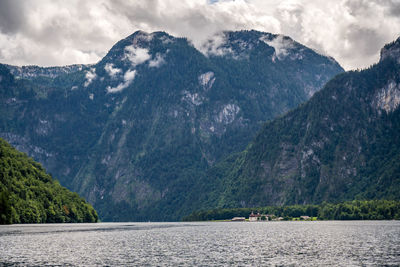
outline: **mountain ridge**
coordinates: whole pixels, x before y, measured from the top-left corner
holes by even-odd
[[[193,184],[204,171],[229,154],[243,149],[264,122],[286,112],[306,100],[330,78],[343,70],[337,63],[285,37],[254,31],[226,32],[214,39],[207,46],[207,56],[198,50],[185,38],[177,38],[162,32],[151,33],[137,32],[116,43],[102,60],[79,71],[63,74],[54,78],[16,79],[11,75],[9,80],[0,81],[1,102],[0,135],[41,162],[60,179],[62,184],[86,197],[95,207],[103,220],[175,220],[190,211],[191,206],[182,204],[193,194]],[[0,75],[8,77],[4,69]]]
[[[197,203],[197,209],[236,207],[250,207],[267,205],[300,204],[314,204],[326,201],[338,201],[358,199],[400,199],[399,191],[400,185],[400,141],[398,136],[400,118],[399,59],[400,39],[383,47],[380,62],[363,71],[352,71],[340,74],[328,82],[321,91],[317,92],[310,100],[284,115],[267,123],[244,151],[217,165],[208,172],[208,177],[200,184],[207,184],[205,191],[209,190],[211,193],[202,197]]]

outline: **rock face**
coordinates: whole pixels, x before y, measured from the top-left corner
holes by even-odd
[[[65,74],[74,73],[72,72],[80,71],[85,68],[91,65],[75,64],[77,65],[72,65],[61,67],[50,67],[28,66],[21,66],[23,67],[7,65],[11,73],[17,78],[29,79],[33,79],[39,77],[55,78],[56,77]]]
[[[387,113],[391,113],[397,109],[400,103],[400,86],[398,83],[397,85],[395,81],[388,81],[388,84],[386,85],[380,90],[376,93],[375,99],[374,104],[375,102],[375,107],[379,112],[379,110],[383,110]]]
[[[388,58],[391,58],[395,60],[400,63],[400,36],[398,39],[393,42],[386,45],[382,48],[381,52],[381,56],[380,61],[382,61]]]
[[[284,113],[305,101],[329,79],[343,70],[334,60],[320,55],[287,37],[253,31],[227,32],[216,36],[198,50],[184,38],[176,38],[163,32],[147,33],[139,31],[118,42],[101,61],[96,64],[53,75],[30,74],[19,73],[19,79],[15,79],[9,70],[15,73],[17,68],[0,65],[1,113],[0,135],[39,161],[58,178],[62,184],[86,197],[98,211],[102,220],[173,220],[192,211],[191,200],[195,196],[194,185],[208,168],[230,153],[242,150],[264,122]]]
[[[287,204],[321,203],[323,201],[338,201],[359,198],[372,199],[377,198],[400,199],[400,121],[399,96],[400,68],[399,55],[400,43],[399,39],[395,42],[386,46],[382,51],[382,58],[380,62],[366,70],[342,74],[329,81],[325,87],[311,98],[307,103],[279,118],[267,123],[245,151],[226,160],[212,168],[198,186],[200,191],[211,192],[198,201],[197,208],[224,207],[246,207]]]

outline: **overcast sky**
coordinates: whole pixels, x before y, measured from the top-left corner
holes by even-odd
[[[31,65],[50,66],[80,63],[95,63],[104,56],[114,43],[138,30],[143,30],[149,32],[163,30],[175,36],[188,37],[196,47],[214,33],[223,30],[255,29],[261,31],[284,34],[307,46],[312,48],[320,53],[332,56],[346,69],[364,68],[378,61],[380,48],[400,36],[400,0],[235,0],[84,0],[0,0],[0,62],[17,65]]]

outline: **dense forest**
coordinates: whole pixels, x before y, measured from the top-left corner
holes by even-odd
[[[385,220],[400,219],[400,201],[384,200],[377,200],[363,201],[355,200],[353,201],[343,202],[335,204],[331,203],[323,203],[319,205],[301,205],[279,206],[272,206],[253,208],[235,208],[217,209],[195,212],[183,218],[184,221],[198,221],[221,220],[226,220],[231,219],[234,217],[248,217],[251,212],[258,212],[262,214],[270,214],[278,217],[282,217],[286,220],[302,216],[316,217],[320,220]]]
[[[48,174],[46,172],[43,167],[25,154],[20,152],[15,149],[0,137],[0,224],[23,223],[61,223],[68,222],[72,223],[83,222],[98,222],[98,217],[97,212],[82,198],[76,193],[71,192],[63,187]]]
[[[281,115],[307,100],[331,78],[344,70],[331,58],[323,56],[287,37],[255,31],[224,32],[225,43],[212,45],[208,53],[197,50],[186,38],[177,38],[163,32],[147,33],[139,31],[115,44],[101,61],[92,65],[53,68],[0,66],[0,136],[39,162],[59,180],[62,185],[78,193],[94,205],[103,221],[166,221],[177,220],[198,208],[192,206],[192,196],[203,195],[208,191],[197,192],[198,187],[193,186],[208,169],[230,154],[243,150],[252,139],[265,121]],[[282,54],[272,46],[277,42],[286,46]],[[135,51],[144,53],[146,60],[136,60]],[[215,49],[224,53],[212,54]]]
[[[238,153],[215,165],[209,170],[205,179],[199,179],[197,184],[198,192],[205,192],[194,199],[196,210],[208,210],[214,208],[227,208],[306,204],[320,204],[326,202],[381,199],[400,200],[400,85],[400,66],[396,51],[400,51],[400,39],[386,46],[383,50],[381,61],[367,69],[340,74],[331,80],[306,103],[282,116],[265,124],[255,138],[242,153]]]

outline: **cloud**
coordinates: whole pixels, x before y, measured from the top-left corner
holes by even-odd
[[[115,78],[117,74],[121,73],[122,70],[118,68],[114,68],[114,64],[110,63],[107,63],[104,68],[105,70],[111,78]]]
[[[149,54],[149,50],[145,48],[137,47],[134,45],[129,46],[125,47],[125,59],[127,59],[131,62],[132,66],[140,65],[141,64],[145,62],[151,58],[151,55]]]
[[[116,42],[137,30],[143,30],[147,32],[162,30],[179,37],[188,37],[199,50],[209,37],[224,30],[253,29],[290,36],[295,40],[320,52],[335,57],[346,69],[366,67],[379,59],[379,50],[383,45],[396,39],[400,32],[400,2],[396,0],[347,0],[335,1],[313,0],[219,0],[184,0],[180,1],[164,0],[133,1],[125,0],[93,0],[81,1],[77,0],[63,1],[43,0],[39,1],[4,0],[0,2],[0,62],[19,65],[35,64],[44,66],[80,63],[94,63],[101,59]],[[214,44],[209,51],[213,53],[222,53],[227,51],[219,50]],[[218,39],[213,43],[218,45]]]
[[[379,57],[379,52],[385,43],[395,39],[400,32],[400,14],[394,15],[388,15],[387,10],[392,10],[389,1],[381,0],[368,0],[320,1],[314,0],[306,3],[303,1],[283,1],[278,7],[276,11],[276,16],[281,24],[281,32],[306,45],[314,49],[323,54],[333,56],[345,69],[363,68],[378,61]]]
[[[128,70],[124,75],[124,81],[127,82],[132,82],[134,79],[136,75],[136,70]]]
[[[209,37],[202,43],[197,45],[198,50],[207,56],[217,56],[234,55],[234,54],[233,50],[229,47],[227,47],[223,46],[227,43],[226,36],[222,33],[217,33]]]
[[[24,22],[23,18],[20,14],[24,14],[25,12],[24,6],[21,3],[21,1],[15,0],[4,0],[0,1],[0,31],[5,33],[9,33],[12,34],[18,32],[19,29],[23,26]]]
[[[123,82],[114,87],[109,86],[106,88],[108,93],[116,93],[121,91],[126,88],[132,83],[135,78],[136,74],[136,70],[127,70],[125,74],[124,73],[124,78]]]
[[[88,87],[92,82],[93,80],[97,78],[97,76],[95,72],[96,70],[95,68],[92,68],[88,71],[87,71],[85,76],[86,80],[84,84],[84,87]]]
[[[165,64],[165,60],[164,56],[159,53],[157,53],[155,57],[156,58],[154,58],[148,62],[150,68],[151,67],[157,68],[164,64]]]
[[[288,38],[284,38],[284,36],[280,35],[277,36],[277,37],[271,40],[268,39],[264,37],[261,37],[260,40],[273,47],[275,51],[275,53],[274,55],[280,60],[284,58],[284,57],[288,55],[288,50],[292,49],[293,47],[293,42],[292,40]]]

